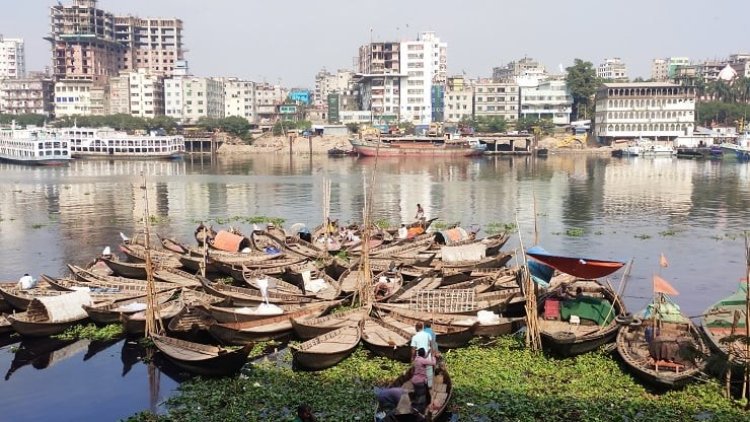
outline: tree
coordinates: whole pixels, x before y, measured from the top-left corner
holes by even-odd
[[[398,127],[404,134],[409,135],[414,135],[415,133],[415,125],[410,122],[407,121],[403,122],[399,122]]]
[[[551,119],[545,118],[540,119],[536,117],[520,117],[515,125],[516,130],[521,131],[526,131],[530,133],[534,133],[534,129],[538,127],[541,133],[547,134],[551,134],[554,130],[555,126]]]
[[[481,116],[476,119],[474,128],[475,128],[477,132],[489,133],[493,133],[504,132],[507,130],[507,121],[501,116]]]
[[[222,130],[233,135],[244,138],[249,132],[251,126],[248,120],[242,117],[236,116],[231,116],[220,120],[219,125]]]
[[[47,119],[47,115],[35,114],[22,114],[18,115],[6,114],[0,114],[0,124],[10,125],[14,120],[19,127],[23,126],[23,127],[31,125],[40,127],[44,125]]]
[[[596,74],[596,70],[591,62],[586,61],[576,58],[573,66],[567,67],[566,84],[573,98],[573,114],[575,120],[591,116],[592,98],[601,84],[600,80]]]

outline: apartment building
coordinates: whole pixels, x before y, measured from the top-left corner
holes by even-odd
[[[475,83],[474,88],[475,97],[474,106],[474,117],[503,117],[506,121],[511,122],[517,121],[519,115],[520,95],[519,88],[517,84],[513,82],[498,82],[488,79],[480,79]]]
[[[474,89],[472,81],[462,76],[447,77],[446,89],[444,93],[444,122],[458,122],[464,119],[472,119],[474,110]]]
[[[175,76],[164,79],[164,93],[165,115],[174,118],[183,123],[196,123],[201,117],[216,118],[223,118],[225,114],[224,83],[220,80],[209,78],[189,76]]]
[[[135,71],[127,72],[129,80],[130,106],[130,115],[146,118],[150,118],[165,115],[164,88],[163,77],[159,74],[152,73],[147,69],[142,68]]]
[[[125,72],[119,76],[109,78],[109,109],[108,114],[131,114],[130,83],[129,73]]]
[[[670,57],[668,58],[660,58],[652,60],[651,73],[651,80],[659,82],[665,82],[674,79],[677,73],[679,67],[689,65],[689,58],[685,57]]]
[[[83,116],[94,115],[97,108],[92,105],[92,92],[95,86],[92,80],[88,80],[64,79],[56,81],[54,85],[54,113],[57,118],[67,116],[74,116],[79,115]],[[94,97],[98,97],[95,93]]]
[[[330,73],[324,68],[315,75],[315,86],[313,94],[313,104],[317,106],[326,105],[329,94],[337,93],[341,93],[352,90],[352,84],[354,72],[346,69],[340,69],[335,73]]]
[[[596,120],[595,134],[603,142],[608,143],[615,139],[656,138],[671,138],[692,133],[695,119],[695,87],[659,82],[644,82],[642,83],[606,83],[596,92],[595,112]]]
[[[55,79],[88,80],[106,83],[107,78],[117,76],[120,70],[127,71],[145,69],[168,76],[172,74],[176,62],[183,59],[182,32],[182,23],[179,19],[139,18],[130,16],[117,17],[111,13],[97,7],[97,0],[72,0],[71,5],[64,5],[60,2],[50,8],[51,32],[46,39],[51,42],[53,54],[53,72]]]
[[[50,116],[54,115],[54,98],[53,81],[45,75],[40,75],[32,77],[11,79],[13,78],[0,79],[0,114],[38,114]]]
[[[625,63],[618,57],[613,58],[606,58],[597,68],[597,76],[602,79],[614,82],[627,82],[628,78],[627,67]]]
[[[269,125],[274,124],[280,117],[279,108],[284,102],[288,95],[288,90],[278,85],[274,85],[266,83],[256,83],[255,100],[255,109],[257,117],[255,123],[262,125]]]
[[[522,117],[538,119],[549,119],[556,125],[566,125],[570,124],[570,118],[572,111],[573,98],[564,79],[559,80],[547,80],[534,87],[521,87],[521,102],[520,113]]]
[[[510,62],[504,66],[494,67],[492,79],[497,82],[514,82],[518,83],[520,79],[532,79],[536,83],[547,78],[547,72],[545,68],[541,63],[534,59],[529,57],[524,58]]]
[[[224,88],[224,116],[227,117],[233,116],[242,117],[254,124],[257,116],[254,111],[255,105],[255,83],[251,81],[243,80],[236,78],[221,78]]]
[[[25,62],[25,51],[23,39],[17,38],[5,38],[0,33],[0,79],[9,78],[24,78],[26,73]]]
[[[400,58],[401,42],[374,42],[359,47],[358,72],[355,76],[355,80],[360,86],[362,109],[371,111],[375,121],[380,123],[400,120],[400,110],[402,82],[407,76],[402,70]]]
[[[400,120],[409,121],[417,125],[427,125],[431,123],[433,118],[433,105],[442,104],[442,89],[445,85],[447,77],[447,43],[441,42],[434,32],[421,32],[416,41],[406,41],[401,43],[400,52],[400,67],[406,78],[401,80],[400,99]],[[433,98],[433,93],[439,100]]]

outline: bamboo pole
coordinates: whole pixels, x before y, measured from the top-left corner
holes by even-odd
[[[526,346],[535,352],[542,350],[541,338],[538,323],[538,313],[536,296],[533,282],[528,268],[526,255],[518,219],[517,212],[515,216],[516,225],[519,229],[519,241],[522,255],[523,265],[521,267],[521,273],[523,289],[525,298],[526,324]]]
[[[163,331],[160,319],[156,317],[156,306],[154,281],[153,272],[153,266],[150,249],[150,237],[149,220],[150,216],[148,202],[148,192],[145,175],[143,176],[144,206],[145,248],[145,266],[147,278],[146,290],[147,294],[147,301],[145,335],[148,338]]]
[[[745,394],[743,394],[747,399],[745,407],[746,410],[750,409],[750,242],[747,231],[745,233],[745,251],[746,257],[745,280],[746,285],[745,286],[746,293],[745,302],[745,337],[744,342],[745,346],[744,361],[744,382],[743,389]]]

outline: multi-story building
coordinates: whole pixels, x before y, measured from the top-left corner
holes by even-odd
[[[179,19],[139,18],[130,16],[118,17],[97,7],[97,0],[73,0],[71,5],[58,4],[51,7],[51,32],[47,39],[52,43],[53,61],[53,72],[56,80],[89,80],[106,83],[106,78],[117,76],[120,70],[130,71],[143,68],[170,76],[176,62],[183,59],[182,34],[182,23]]]
[[[444,121],[449,122],[458,122],[465,119],[471,119],[473,116],[474,87],[471,81],[462,76],[454,76],[447,79],[446,89],[444,95]]]
[[[141,68],[136,71],[132,71],[127,73],[129,80],[130,106],[130,114],[134,116],[149,118],[165,115],[164,89],[163,77],[159,74],[152,73],[147,69]]]
[[[643,82],[641,83],[606,83],[596,92],[595,113],[595,133],[601,142],[608,143],[615,139],[631,139],[643,137],[664,139],[692,133],[695,119],[695,87],[659,82]]]
[[[225,117],[224,83],[220,80],[209,78],[186,76],[175,76],[164,80],[165,114],[184,123],[196,123],[201,117],[216,118],[221,118]]]
[[[17,38],[5,38],[0,33],[0,79],[9,78],[24,78],[26,73],[25,64],[25,58],[24,43],[23,39]]]
[[[614,82],[627,82],[628,79],[627,68],[624,62],[618,57],[613,58],[607,58],[597,67],[597,76],[602,79]]]
[[[566,125],[570,124],[570,118],[572,110],[573,99],[567,86],[565,80],[547,80],[534,87],[521,87],[520,92],[521,103],[520,112],[522,117],[541,119],[549,119],[556,125]]]
[[[401,43],[397,42],[373,42],[359,47],[358,66],[358,72],[355,76],[355,80],[360,86],[362,109],[371,111],[375,121],[380,123],[400,120],[400,108],[402,81],[408,76],[402,70],[400,59]]]
[[[243,80],[236,78],[223,78],[222,81],[224,85],[224,116],[227,117],[233,116],[242,117],[248,120],[248,122],[255,123],[256,116],[254,111],[255,97],[255,83],[251,81]]]
[[[184,53],[182,39],[182,31],[183,25],[181,19],[171,18],[167,19],[159,18],[142,18],[130,16],[121,17],[119,16],[114,18],[115,24],[115,39],[123,47],[118,64],[120,70],[130,71],[131,70],[146,69],[153,74],[161,74],[165,76],[172,76],[176,62],[184,59]]]
[[[288,95],[288,91],[279,85],[274,85],[265,83],[256,84],[255,99],[256,123],[260,125],[270,125],[275,123],[280,117],[279,110],[279,106],[283,104]]]
[[[54,88],[54,105],[55,115],[57,118],[65,116],[74,116],[79,115],[84,116],[93,115],[94,108],[92,108],[92,94],[91,92],[94,87],[93,81],[87,80],[64,79],[56,81]]]
[[[46,75],[41,75],[33,77],[14,79],[8,78],[4,79],[0,79],[0,114],[36,114],[52,116],[54,112],[54,99],[53,80]]]
[[[447,43],[441,42],[434,32],[421,32],[416,41],[406,41],[401,43],[400,54],[400,69],[408,76],[401,80],[400,99],[400,120],[407,121],[420,125],[427,125],[432,122],[433,114],[433,104],[442,104],[442,89],[445,85],[447,77]]]
[[[350,70],[344,69],[340,69],[334,74],[329,72],[324,68],[315,76],[315,89],[313,93],[313,103],[318,106],[322,105],[326,105],[327,101],[328,95],[334,93],[342,93],[346,91],[352,90],[352,80],[355,73]]]
[[[663,82],[674,79],[677,74],[677,70],[679,67],[689,65],[689,58],[685,57],[671,57],[664,59],[655,59],[652,61],[651,72],[651,80],[659,82]]]
[[[528,57],[523,58],[509,63],[507,65],[493,68],[493,75],[492,79],[497,82],[514,82],[518,83],[520,79],[534,79],[537,83],[547,78],[547,72],[544,66],[532,58]]]
[[[119,76],[110,78],[109,83],[109,109],[107,114],[131,114],[130,83],[130,79],[128,73],[124,72]]]
[[[292,88],[289,92],[287,98],[291,101],[297,104],[302,104],[307,105],[311,104],[311,94],[308,89],[298,88]]]
[[[474,117],[502,117],[509,122],[514,122],[518,120],[520,99],[518,85],[513,82],[497,82],[487,79],[479,79],[474,86]]]
[[[728,64],[734,69],[738,76],[747,78],[750,77],[750,54],[733,54],[729,56]]]

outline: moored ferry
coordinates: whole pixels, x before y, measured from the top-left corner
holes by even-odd
[[[13,127],[0,129],[0,160],[23,164],[36,165],[64,165],[68,164],[72,156],[69,142],[61,137],[55,131],[45,128],[30,127],[25,129],[16,129],[14,123]]]
[[[61,129],[61,137],[70,143],[73,158],[137,159],[174,159],[182,157],[185,153],[185,142],[182,136],[160,134],[159,132],[153,131],[145,135],[134,135],[108,128],[88,128],[73,127]]]
[[[432,156],[461,157],[482,155],[486,149],[486,145],[482,145],[476,140],[466,138],[452,139],[448,135],[444,137],[434,136],[403,136],[368,138],[351,138],[350,142],[354,150],[362,156],[379,156],[383,157],[394,156]]]

